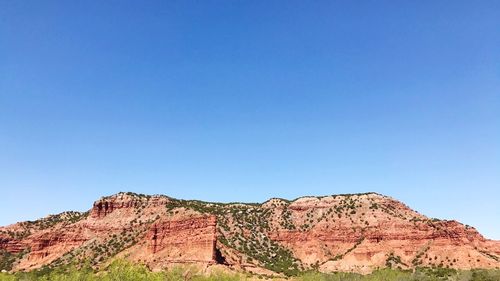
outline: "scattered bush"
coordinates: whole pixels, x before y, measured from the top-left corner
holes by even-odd
[[[0,273],[0,281],[247,281],[266,278],[263,276],[255,276],[251,277],[242,274],[217,271],[205,276],[195,268],[191,267],[177,267],[167,271],[161,272],[151,272],[146,267],[138,265],[132,265],[123,261],[115,261],[105,270],[101,272],[95,272],[89,267],[79,268],[71,267],[55,269],[49,269],[45,268],[40,270],[27,273],[18,273],[14,274]],[[291,281],[439,281],[443,280],[452,281],[496,281],[500,280],[500,270],[483,270],[459,271],[451,269],[439,268],[434,268],[430,269],[419,269],[413,272],[409,271],[385,269],[376,271],[368,275],[363,275],[352,273],[333,273],[329,274],[312,271],[303,273],[297,276],[290,278]]]

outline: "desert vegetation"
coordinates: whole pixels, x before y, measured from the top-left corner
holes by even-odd
[[[334,195],[325,197],[304,197],[292,201],[276,198],[271,199],[261,204],[251,203],[217,203],[194,200],[182,200],[160,195],[153,196],[131,193],[120,193],[97,200],[92,209],[85,213],[67,212],[37,220],[0,228],[0,271],[21,271],[46,266],[44,270],[27,273],[5,274],[1,277],[7,280],[39,280],[34,278],[47,278],[54,281],[58,274],[69,276],[78,275],[81,280],[107,280],[109,272],[136,272],[139,268],[127,267],[121,271],[108,271],[108,265],[116,258],[123,258],[132,262],[146,265],[151,269],[157,270],[165,267],[162,261],[170,251],[158,252],[151,247],[157,248],[157,229],[161,229],[163,237],[174,237],[181,235],[198,238],[199,229],[203,229],[207,235],[202,237],[195,253],[188,257],[181,256],[195,246],[188,243],[178,246],[174,240],[161,243],[160,248],[178,251],[175,257],[180,262],[175,264],[189,263],[193,256],[200,257],[209,264],[216,263],[226,266],[240,268],[244,271],[278,275],[297,280],[378,280],[353,274],[319,274],[317,270],[364,272],[358,264],[349,264],[355,254],[363,254],[365,247],[373,247],[373,251],[380,257],[376,264],[368,259],[365,266],[389,269],[384,274],[398,275],[397,280],[426,280],[421,276],[432,276],[441,280],[466,280],[492,271],[450,271],[452,275],[440,276],[445,270],[476,268],[497,268],[499,259],[495,242],[487,241],[474,229],[453,221],[443,221],[426,217],[412,210],[404,204],[389,197],[373,193],[363,194]],[[156,277],[156,273],[143,273],[150,278],[166,278],[172,272],[165,272]],[[441,268],[435,271],[441,273],[417,271],[409,273],[405,271],[426,268]],[[73,265],[80,269],[85,268],[86,262],[93,270],[73,270],[66,266]],[[150,256],[131,255],[150,250]],[[315,260],[308,260],[311,250],[317,255]],[[470,241],[474,242],[456,245],[456,241]],[[207,278],[206,274],[199,277],[194,273],[191,278]],[[438,238],[444,246],[432,242]],[[76,245],[69,249],[58,245]],[[450,246],[456,247],[457,251],[449,251]],[[401,244],[393,249],[394,241]],[[204,225],[209,218],[211,225]],[[47,256],[56,253],[56,257]]]
[[[407,271],[388,269],[379,270],[367,275],[363,275],[351,273],[332,273],[328,274],[311,271],[302,273],[298,276],[288,277],[269,277],[217,270],[213,270],[209,273],[202,273],[197,267],[176,267],[167,271],[159,272],[151,272],[144,266],[131,264],[124,261],[116,261],[102,271],[95,271],[89,266],[77,268],[73,266],[60,267],[55,269],[43,268],[39,270],[28,272],[6,273],[0,273],[0,281],[178,281],[226,281],[279,280],[302,281],[439,281],[443,280],[452,281],[500,281],[500,270],[481,270],[463,271],[441,268],[423,268],[412,271]]]
[[[210,203],[194,200],[170,200],[166,206],[167,210],[170,214],[175,214],[175,211],[181,208],[190,209],[202,213],[212,214],[217,216],[219,242],[226,246],[236,250],[245,256],[247,261],[251,261],[265,268],[288,276],[297,274],[300,270],[300,262],[295,258],[290,250],[271,240],[265,233],[271,230],[270,219],[273,214],[272,209],[259,208],[261,204],[256,204],[230,203],[226,204],[218,203]],[[291,213],[285,210],[282,214],[280,224],[286,226],[286,228],[296,228],[291,221]]]

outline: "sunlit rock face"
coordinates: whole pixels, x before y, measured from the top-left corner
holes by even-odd
[[[500,242],[485,239],[473,228],[454,221],[430,219],[414,211],[402,203],[391,198],[374,193],[301,198],[291,201],[275,198],[260,204],[225,204],[180,200],[160,195],[151,196],[128,193],[121,193],[99,199],[87,213],[67,212],[31,222],[24,222],[0,228],[0,250],[14,256],[13,270],[29,270],[46,265],[55,266],[89,260],[95,268],[104,265],[113,258],[121,258],[143,264],[154,270],[159,270],[180,264],[197,264],[203,266],[218,264],[242,270],[267,274],[275,272],[287,274],[313,268],[323,271],[348,271],[366,273],[382,267],[413,268],[419,266],[440,266],[460,269],[500,267]]]

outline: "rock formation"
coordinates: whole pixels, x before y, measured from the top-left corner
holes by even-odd
[[[430,219],[416,212],[392,198],[374,193],[317,197],[304,197],[292,201],[273,199],[261,204],[225,204],[175,199],[159,195],[151,196],[128,193],[121,193],[102,198],[93,204],[92,209],[85,213],[67,212],[30,222],[23,222],[0,228],[0,259],[9,259],[7,271],[30,270],[45,266],[55,267],[71,262],[84,262],[88,259],[95,268],[106,264],[114,258],[121,258],[145,264],[155,271],[179,264],[197,264],[205,266],[220,264],[242,270],[268,274],[277,273],[289,275],[308,269],[317,269],[321,271],[350,271],[368,273],[377,268],[392,267],[407,269],[417,267],[433,267],[440,266],[460,269],[500,267],[500,241],[487,240],[472,227],[453,221]]]

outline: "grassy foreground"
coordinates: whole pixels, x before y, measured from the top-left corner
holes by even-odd
[[[129,264],[125,262],[119,261],[114,263],[104,271],[96,272],[89,268],[78,269],[74,268],[44,269],[26,273],[18,273],[12,274],[4,273],[0,273],[0,281],[175,281],[179,280],[200,281],[246,281],[264,279],[264,277],[254,276],[249,276],[242,274],[234,273],[214,272],[208,275],[201,274],[192,268],[176,268],[169,271],[161,272],[150,272],[146,267]],[[414,272],[387,269],[376,271],[369,275],[362,275],[350,273],[340,273],[326,274],[315,272],[309,272],[287,279],[295,281],[436,281],[440,280],[459,281],[500,281],[500,270],[485,270],[459,271],[441,268],[434,269],[421,269]]]

